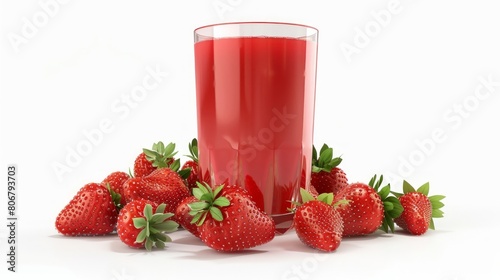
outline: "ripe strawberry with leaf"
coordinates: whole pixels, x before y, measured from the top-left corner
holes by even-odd
[[[315,249],[328,252],[335,251],[341,243],[343,230],[343,220],[339,213],[336,209],[337,205],[332,205],[333,197],[333,193],[324,193],[315,198],[302,187],[300,191],[302,199],[302,204],[298,204],[294,211],[294,216],[293,220],[296,233],[300,240],[305,244]],[[338,201],[337,204],[346,203],[345,201]]]
[[[403,208],[402,215],[395,219],[396,224],[403,229],[413,235],[423,235],[429,228],[435,230],[433,218],[439,218],[443,217],[444,212],[440,209],[445,205],[440,201],[446,197],[441,195],[428,196],[429,190],[429,184],[428,182],[424,184],[416,190],[407,181],[403,181],[403,194],[394,192],[392,193],[397,196]]]
[[[159,141],[158,143],[154,143],[151,149],[143,149],[143,152],[138,155],[134,162],[134,177],[143,177],[151,174],[155,169],[167,167],[174,162],[174,157],[177,152],[175,150],[175,143],[170,143],[165,146],[163,142]]]
[[[193,217],[192,222],[199,226],[199,232],[201,240],[211,248],[220,251],[238,251],[250,248],[267,243],[273,239],[275,235],[275,224],[272,218],[258,208],[249,195],[245,190],[238,186],[219,186],[214,190],[207,184],[197,183],[198,187],[193,189],[193,194],[199,201],[188,204],[191,209],[190,213]]]
[[[140,199],[131,202],[122,208],[118,216],[117,229],[118,235],[121,241],[127,245],[134,248],[145,248],[149,251],[154,247],[161,249],[165,248],[165,243],[173,240],[163,232],[172,232],[177,230],[178,224],[172,220],[173,214],[165,212],[166,208],[165,204],[158,205],[151,201]]]
[[[341,190],[345,188],[348,184],[348,180],[344,171],[337,166],[343,161],[340,157],[333,158],[333,149],[324,144],[321,149],[318,158],[318,155],[315,147],[313,146],[312,164],[311,183],[314,186],[318,193],[332,193],[335,195]]]
[[[169,213],[174,213],[179,203],[186,197],[190,196],[189,191],[180,175],[175,170],[167,167],[157,169],[147,176],[141,177],[135,177],[126,181],[124,185],[124,195],[127,203],[137,199],[146,199],[159,204],[165,203]],[[178,168],[179,164],[179,160],[175,160],[174,164]]]
[[[109,190],[101,184],[95,183],[90,183],[83,186],[72,199],[57,216],[55,224],[56,228],[61,234],[70,236],[91,235],[105,235],[113,232],[116,224],[118,213]]]
[[[378,180],[376,175],[371,178],[369,184],[359,182],[350,184],[335,196],[335,202],[342,200],[348,200],[348,204],[339,205],[338,210],[342,217],[344,224],[343,236],[357,236],[370,234],[380,229],[386,232],[394,232],[394,219],[400,216],[403,209],[399,201],[396,197],[390,195],[390,183],[380,189],[383,181],[383,175]]]

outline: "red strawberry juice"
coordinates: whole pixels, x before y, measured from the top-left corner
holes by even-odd
[[[200,176],[209,176],[212,186],[224,183],[240,185],[248,190],[259,207],[275,218],[277,231],[285,232],[291,225],[292,216],[288,209],[292,206],[290,201],[299,201],[299,188],[310,181],[315,93],[317,42],[309,40],[279,37],[232,37],[206,40],[195,43],[195,59],[197,102],[198,136]]]

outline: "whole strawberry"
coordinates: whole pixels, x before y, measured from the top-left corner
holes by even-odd
[[[335,197],[335,202],[346,199],[349,203],[340,205],[337,209],[341,215],[344,223],[344,227],[343,236],[357,236],[370,234],[374,232],[379,228],[387,233],[390,229],[394,233],[394,218],[398,217],[401,213],[403,208],[396,197],[390,195],[390,184],[386,185],[379,190],[383,180],[382,175],[377,182],[377,176],[375,175],[368,184],[359,182],[350,184],[339,192]]]
[[[128,180],[124,183],[124,195],[127,203],[137,199],[146,199],[159,204],[165,203],[169,213],[174,213],[179,203],[186,197],[190,196],[189,190],[185,185],[183,180],[177,172],[169,168],[158,168],[149,175],[142,177],[135,177]]]
[[[171,238],[163,232],[172,232],[177,230],[178,224],[174,221],[170,219],[174,214],[165,212],[165,204],[158,205],[154,202],[143,199],[138,199],[129,203],[121,209],[118,217],[117,228],[118,235],[121,241],[127,245],[134,248],[146,248],[149,252],[154,246],[162,250],[165,246],[165,242],[172,242]]]
[[[110,192],[102,184],[94,183],[90,183],[83,186],[73,198],[63,209],[57,216],[55,224],[56,228],[61,234],[70,236],[91,235],[104,235],[113,232],[116,224],[118,213],[111,196]]]
[[[185,229],[197,237],[199,237],[199,232],[197,224],[191,223],[193,216],[189,214],[191,210],[191,209],[188,204],[199,201],[195,196],[189,196],[182,200],[177,207],[175,213],[175,220]]]
[[[444,212],[440,209],[445,205],[440,201],[446,197],[442,195],[436,195],[428,197],[429,189],[429,183],[426,183],[416,190],[406,181],[403,182],[403,194],[392,192],[398,197],[403,209],[402,215],[394,220],[397,225],[406,231],[413,235],[423,235],[429,228],[433,230],[435,229],[434,225],[433,218],[439,218],[443,217]]]
[[[294,219],[294,223],[296,234],[303,243],[315,249],[328,252],[335,251],[339,246],[342,240],[343,226],[343,219],[332,204],[333,200],[333,194],[320,194],[316,199],[309,193],[305,189],[301,188],[302,204],[295,208]]]
[[[321,149],[318,157],[316,149],[313,145],[313,147],[311,183],[316,189],[318,193],[332,193],[335,195],[341,190],[345,188],[348,184],[348,180],[345,173],[341,168],[337,167],[343,160],[339,157],[333,158],[333,149],[324,144]]]
[[[213,190],[206,184],[198,183],[198,188],[193,189],[193,194],[200,201],[189,204],[193,218],[192,223],[196,223],[199,227],[200,238],[206,245],[215,250],[228,252],[231,251],[239,251],[267,243],[273,239],[275,235],[275,224],[272,218],[258,208],[252,200],[249,194],[242,188],[238,186],[220,186]]]
[[[175,143],[169,143],[166,147],[163,142],[159,141],[158,143],[154,143],[151,149],[143,149],[143,152],[139,154],[135,160],[134,165],[134,177],[142,177],[146,176],[150,174],[155,170],[159,168],[167,167],[174,162],[175,148]]]
[[[114,195],[119,195],[117,207],[120,209],[122,207],[126,204],[125,198],[123,194],[123,186],[126,181],[130,178],[129,174],[126,173],[121,171],[117,171],[109,174],[101,183],[105,186],[110,188],[115,194],[111,194]],[[113,200],[115,201],[116,199],[114,196]]]

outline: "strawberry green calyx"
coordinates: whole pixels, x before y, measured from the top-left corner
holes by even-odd
[[[431,218],[429,224],[429,229],[435,230],[433,218],[440,218],[444,217],[444,212],[440,209],[444,207],[444,203],[440,201],[446,197],[443,195],[438,195],[428,196],[430,188],[429,182],[424,184],[417,189],[410,185],[407,181],[403,181],[403,194],[400,193],[392,192],[396,197],[400,197],[404,194],[415,192],[421,193],[426,196],[429,200],[431,204],[432,209],[432,213]]]
[[[369,186],[373,187],[374,189],[379,195],[383,204],[384,210],[384,218],[382,223],[380,227],[381,230],[387,233],[390,231],[394,234],[394,219],[400,216],[403,212],[403,208],[398,198],[394,196],[390,196],[391,192],[390,188],[390,184],[385,185],[384,187],[380,188],[382,184],[383,180],[383,174],[377,181],[377,175],[374,175],[369,182]]]
[[[318,172],[322,171],[329,172],[340,164],[342,160],[341,157],[337,157],[333,158],[333,149],[327,146],[329,145],[325,144],[324,144],[321,149],[318,157],[317,151],[315,147],[313,145],[312,166],[312,172],[318,173]]]
[[[188,157],[194,161],[194,162],[198,163],[198,143],[196,138],[192,138],[194,139],[189,143],[188,147],[189,149],[190,155],[187,155],[187,157]]]
[[[198,187],[193,189],[193,194],[199,201],[188,204],[189,208],[191,209],[189,213],[194,218],[190,222],[199,226],[203,224],[208,214],[210,214],[213,219],[217,221],[223,221],[223,216],[220,208],[225,207],[230,205],[230,201],[225,197],[219,195],[225,185],[220,185],[214,191],[207,183],[201,184],[200,182],[196,182]]]
[[[300,191],[302,202],[303,203],[295,202],[296,201],[292,202],[296,207],[298,207],[310,201],[316,200],[321,201],[325,203],[334,207],[338,207],[340,205],[344,204],[348,204],[349,202],[348,200],[344,199],[341,200],[332,205],[333,201],[334,201],[334,197],[333,193],[325,193],[319,194],[316,199],[310,192],[303,188],[301,188]],[[290,210],[294,212],[295,209]]]
[[[163,142],[159,141],[158,143],[154,143],[151,150],[149,149],[143,149],[143,153],[145,154],[147,159],[151,162],[153,166],[159,168],[168,167],[169,164],[173,157],[177,152],[175,150],[175,143],[169,143],[166,147]]]
[[[151,205],[147,204],[144,209],[144,217],[139,217],[133,218],[134,226],[138,229],[142,229],[138,235],[135,242],[140,243],[145,242],[144,245],[147,250],[151,251],[152,247],[154,246],[160,249],[164,248],[166,242],[172,242],[171,238],[163,232],[172,232],[177,230],[179,225],[174,220],[168,220],[175,214],[169,213],[164,213],[166,205],[162,204],[158,206],[155,213],[153,214]]]
[[[121,195],[118,193],[112,190],[112,189],[109,183],[106,183],[106,187],[110,193],[112,200],[118,211],[123,208],[124,205],[121,204]]]
[[[185,180],[186,179],[189,177],[191,170],[191,168],[188,168],[179,170],[181,166],[180,161],[180,159],[177,159],[171,163],[171,164],[167,166],[172,170],[178,173],[181,178]]]

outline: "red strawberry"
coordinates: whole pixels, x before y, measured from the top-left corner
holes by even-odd
[[[119,200],[118,198],[119,204],[116,206],[120,208],[123,207],[126,203],[123,193],[123,185],[130,177],[127,173],[119,171],[115,172],[113,172],[106,177],[101,183],[102,184],[107,187],[109,183],[109,186],[113,192],[114,192],[120,196]]]
[[[145,248],[149,251],[154,246],[161,249],[165,248],[165,242],[171,242],[171,238],[166,235],[162,232],[171,232],[177,230],[178,224],[174,221],[170,219],[174,214],[165,212],[165,204],[158,205],[154,202],[143,199],[138,199],[129,203],[121,209],[118,217],[117,228],[118,235],[121,241],[127,245],[134,248]]]
[[[333,193],[335,196],[339,191],[343,189],[348,185],[348,181],[345,172],[337,166],[341,163],[342,159],[339,157],[333,158],[333,149],[324,144],[322,147],[318,158],[316,149],[313,145],[313,148],[311,182],[319,193]]]
[[[173,170],[169,168],[159,168],[148,175],[143,177],[135,177],[126,181],[124,185],[124,196],[127,203],[137,199],[146,199],[154,202],[158,204],[167,203],[167,209],[169,213],[174,213],[179,203],[186,197],[191,196],[181,177]]]
[[[238,251],[250,248],[267,243],[273,239],[275,235],[275,224],[272,218],[258,208],[252,200],[250,195],[239,186],[228,187],[220,186],[213,190],[208,186],[198,183],[198,188],[193,189],[194,196],[200,201],[189,204],[193,218],[192,222],[199,226],[200,238],[205,244],[214,249],[220,251]]]
[[[376,182],[376,176],[373,176],[368,185],[360,182],[350,184],[339,192],[335,197],[335,202],[342,200],[347,200],[348,204],[339,205],[338,210],[342,217],[344,224],[344,229],[343,236],[355,236],[371,234],[378,229],[388,232],[389,228],[394,233],[394,223],[393,219],[399,216],[402,212],[402,208],[397,198],[390,195],[390,185],[388,184],[379,190],[383,180],[383,176]]]
[[[109,191],[102,184],[94,183],[89,183],[82,187],[69,203],[64,208],[58,215],[55,224],[57,229],[61,234],[73,236],[84,235],[103,235],[113,232],[116,224],[118,213]]]
[[[429,189],[429,183],[426,183],[416,190],[406,181],[403,182],[403,190],[404,194],[394,193],[398,197],[403,209],[402,215],[394,220],[397,225],[406,231],[413,235],[423,235],[429,228],[434,230],[434,225],[433,218],[439,218],[443,217],[444,212],[440,209],[445,205],[440,201],[445,198],[445,196],[439,195],[428,197]]]
[[[305,244],[315,249],[328,252],[335,251],[339,246],[342,240],[343,222],[340,215],[332,204],[333,200],[333,193],[319,195],[317,199],[301,187],[302,204],[295,209],[294,220],[295,231],[300,240]]]
[[[166,147],[161,141],[157,143],[154,143],[151,150],[147,149],[143,149],[142,153],[138,155],[134,163],[134,177],[143,177],[148,175],[158,168],[167,167],[174,162],[173,156],[176,154],[175,149],[175,143],[169,143]]]
[[[179,204],[175,212],[175,218],[180,225],[185,229],[192,233],[194,235],[198,237],[199,237],[199,233],[197,224],[191,223],[193,217],[188,213],[192,210],[191,209],[188,204],[199,201],[195,196],[189,196],[182,200]]]

